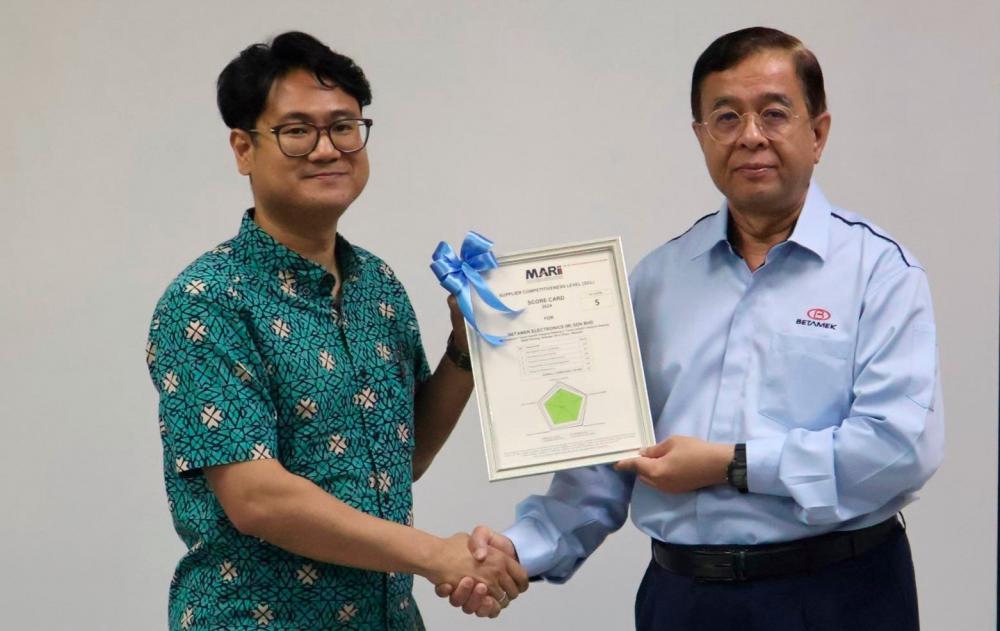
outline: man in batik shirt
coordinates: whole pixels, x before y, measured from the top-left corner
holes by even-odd
[[[454,306],[447,354],[432,375],[423,350],[415,316],[403,287],[385,262],[337,234],[337,220],[365,187],[369,171],[366,147],[372,121],[361,116],[371,97],[368,81],[355,63],[303,33],[288,33],[246,49],[219,75],[218,102],[240,173],[249,177],[255,206],[245,213],[238,235],[197,259],[173,281],[155,309],[147,352],[150,373],[159,393],[165,479],[175,528],[188,548],[170,587],[170,629],[419,629],[424,626],[411,595],[413,573],[439,585],[473,575],[492,596],[479,614],[493,616],[528,585],[522,567],[498,552],[479,562],[470,555],[465,534],[442,539],[413,528],[411,484],[425,471],[456,423],[472,389],[462,320]]]

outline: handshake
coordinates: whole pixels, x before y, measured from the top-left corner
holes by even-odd
[[[459,533],[443,540],[442,545],[424,576],[434,584],[437,595],[443,598],[447,597],[453,606],[462,608],[465,613],[494,619],[514,599],[528,588],[528,575],[518,561],[516,550],[510,539],[484,526],[477,526],[471,534]]]

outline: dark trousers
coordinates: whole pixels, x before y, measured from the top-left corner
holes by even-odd
[[[642,631],[919,631],[915,582],[911,554],[905,531],[899,529],[884,543],[858,557],[830,565],[810,574],[743,582],[704,582],[666,571],[652,560],[637,593],[635,607],[636,629]]]

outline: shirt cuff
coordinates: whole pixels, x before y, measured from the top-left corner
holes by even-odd
[[[747,479],[749,492],[782,496],[791,496],[781,481],[779,475],[779,468],[785,437],[753,439],[746,442],[747,462]]]
[[[544,534],[534,519],[523,518],[501,533],[512,541],[518,556],[519,563],[524,567],[530,577],[540,576],[552,566],[553,547],[548,542]]]

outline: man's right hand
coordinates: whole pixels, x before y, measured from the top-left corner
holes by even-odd
[[[432,567],[425,575],[436,587],[436,593],[442,596],[453,595],[452,604],[463,608],[466,613],[475,613],[481,617],[496,617],[509,601],[514,599],[529,586],[527,574],[517,561],[516,555],[489,545],[489,529],[484,533],[478,528],[474,533],[475,539],[463,533],[445,539]],[[513,545],[504,537],[510,546],[509,550],[513,552]],[[461,589],[453,589],[452,585],[458,585]],[[462,601],[458,602],[458,595],[462,595]]]
[[[481,617],[495,617],[501,608],[491,596],[488,587],[471,576],[464,576],[457,584],[447,583],[438,584],[435,589],[438,596],[449,597],[449,601],[453,606],[462,608],[465,613],[473,613]],[[486,560],[493,552],[499,552],[517,562],[518,556],[512,541],[505,536],[485,526],[476,526],[468,540],[468,548],[474,558],[478,561]],[[526,572],[523,587],[520,591],[525,591],[528,586]],[[517,594],[507,592],[511,601]]]

